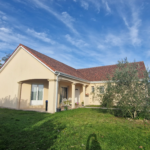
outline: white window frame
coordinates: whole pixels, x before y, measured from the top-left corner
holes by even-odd
[[[30,99],[31,105],[43,105],[44,91],[44,84],[37,84],[35,83],[31,85],[31,98]],[[40,100],[38,100],[38,93],[39,85],[42,85],[43,86],[43,90],[42,93],[43,91],[42,99]],[[37,86],[36,91],[36,99],[34,100],[32,100],[32,89],[33,85],[36,85]]]
[[[95,91],[95,87],[93,86],[91,86],[91,92],[93,93]]]
[[[100,86],[99,88],[99,92],[100,94],[104,94],[105,91],[105,86]],[[103,87],[104,88],[102,93],[101,91],[101,87]]]

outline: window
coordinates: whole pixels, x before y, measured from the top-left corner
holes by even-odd
[[[93,93],[95,89],[94,90],[94,86],[91,86],[91,92]]]
[[[62,87],[61,90],[61,92],[60,96],[61,100],[65,98],[67,99],[68,97],[68,88],[66,87]]]
[[[31,94],[31,100],[43,100],[43,93],[44,85],[40,85],[34,84],[32,85]]]
[[[99,88],[99,92],[102,93],[104,93],[104,86],[100,86]]]

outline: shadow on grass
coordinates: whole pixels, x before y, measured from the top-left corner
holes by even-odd
[[[54,115],[49,114],[32,112],[16,111],[6,110],[7,115],[0,113],[0,123],[1,121],[0,128],[0,148],[1,150],[8,149],[24,149],[28,150],[33,149],[41,149],[45,150],[46,149],[51,148],[54,146],[54,142],[56,141],[59,134],[65,127],[65,125],[62,125]],[[14,114],[11,113],[13,112]]]
[[[89,135],[86,146],[86,150],[102,150],[102,149],[99,142],[98,143],[96,134],[93,134]]]

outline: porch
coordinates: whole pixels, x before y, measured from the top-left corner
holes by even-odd
[[[57,108],[61,108],[61,110],[64,110],[65,106],[67,105],[63,103],[63,99],[71,101],[70,102],[69,106],[68,104],[68,109],[73,109],[81,107],[83,107],[83,105],[87,105],[85,96],[87,85],[81,82],[77,82],[64,78],[60,77],[58,81],[58,83],[57,82],[54,78],[54,80],[44,79],[35,79],[22,81],[18,83],[18,109],[29,110],[44,112],[45,112],[46,102],[47,99],[48,101],[48,108],[47,112],[53,113],[57,111],[56,107]],[[58,88],[57,85],[57,83],[58,84]]]

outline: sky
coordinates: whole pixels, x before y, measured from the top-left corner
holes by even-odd
[[[144,61],[146,67],[150,67],[150,0],[23,0],[0,0],[0,59],[8,53],[12,53],[20,43],[25,45],[42,53],[77,69],[116,64],[120,60],[127,58],[129,62],[138,61]]]

